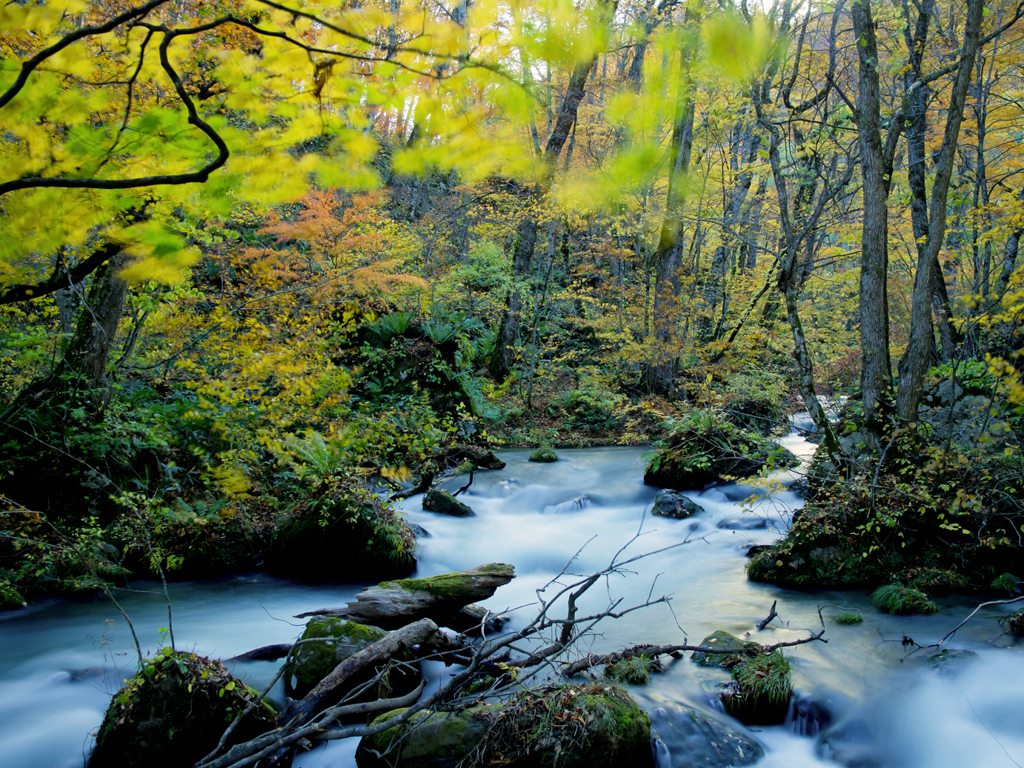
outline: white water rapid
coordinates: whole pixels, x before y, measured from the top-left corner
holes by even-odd
[[[718,628],[765,643],[802,637],[820,628],[818,606],[825,606],[827,640],[787,650],[802,711],[828,711],[832,724],[798,713],[785,725],[751,732],[767,749],[762,768],[805,768],[841,765],[886,768],[999,768],[1024,765],[1024,653],[997,623],[1011,607],[985,609],[960,631],[950,646],[978,654],[939,672],[901,643],[905,635],[922,644],[935,643],[973,609],[974,603],[961,597],[939,599],[940,612],[935,616],[895,617],[877,613],[863,592],[795,592],[745,580],[746,549],[775,540],[800,502],[793,492],[732,485],[686,494],[706,510],[685,521],[649,516],[656,489],[643,486],[640,448],[562,450],[557,464],[530,464],[527,451],[503,451],[506,470],[477,473],[470,489],[459,498],[475,508],[476,518],[449,518],[420,510],[420,496],[402,503],[409,519],[431,533],[419,542],[419,577],[491,562],[513,563],[518,576],[485,604],[494,611],[513,608],[511,629],[532,617],[536,593],[576,555],[570,570],[578,575],[600,570],[632,539],[622,558],[681,545],[640,560],[593,592],[587,608],[600,610],[621,597],[624,606],[671,594],[671,608],[659,604],[617,620],[606,620],[581,651],[610,650],[634,643],[696,643]],[[0,615],[0,765],[15,768],[69,768],[83,764],[112,692],[135,669],[129,636],[114,608],[99,598],[89,602],[52,601]],[[217,582],[172,584],[176,647],[226,659],[261,645],[292,641],[302,629],[294,613],[345,603],[363,585],[306,585],[255,574]],[[676,702],[713,711],[716,685],[728,675],[680,660],[632,694],[648,709]],[[162,595],[125,593],[122,601],[149,650],[162,646],[159,628],[168,626]],[[355,745],[351,740],[319,748],[295,761],[302,768],[352,768]],[[272,663],[240,665],[234,670],[257,687],[274,673]],[[840,607],[864,613],[863,624],[839,627],[827,618]],[[780,617],[761,633],[755,628],[776,599]],[[795,435],[782,442],[806,458],[813,448]],[[458,477],[447,484],[451,490],[466,482]]]

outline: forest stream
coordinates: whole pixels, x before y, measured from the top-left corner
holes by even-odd
[[[491,562],[513,563],[518,576],[484,604],[493,610],[513,609],[510,629],[531,619],[536,593],[576,555],[570,571],[582,575],[603,569],[628,541],[625,557],[681,544],[630,565],[631,574],[613,576],[587,607],[599,610],[621,597],[625,606],[667,593],[672,605],[657,604],[617,620],[605,619],[585,650],[613,650],[634,643],[695,643],[719,628],[766,643],[797,639],[820,629],[818,610],[823,605],[827,641],[789,648],[800,715],[793,708],[786,725],[752,730],[768,752],[758,766],[878,766],[888,768],[952,768],[1023,765],[1024,755],[1024,655],[998,623],[1011,606],[983,609],[948,645],[977,653],[938,669],[926,659],[935,652],[903,645],[904,636],[923,646],[938,641],[972,611],[976,603],[964,597],[939,598],[937,615],[900,617],[879,613],[863,592],[796,592],[746,580],[746,549],[776,540],[801,500],[789,490],[727,485],[686,494],[706,510],[684,521],[649,516],[656,489],[643,485],[642,448],[562,450],[558,464],[528,464],[529,451],[503,451],[504,471],[476,473],[471,487],[460,497],[478,513],[476,518],[450,518],[422,511],[419,496],[402,502],[409,521],[423,526],[431,535],[418,541],[419,576],[428,576]],[[0,764],[14,768],[62,768],[82,765],[114,689],[134,672],[135,657],[124,621],[106,600],[88,602],[48,601],[0,617]],[[346,603],[362,586],[307,585],[257,574],[225,580],[171,584],[176,647],[225,660],[261,645],[292,641],[302,630],[295,613]],[[684,657],[631,692],[648,711],[678,703],[713,711],[717,684],[729,677],[724,671],[699,667]],[[168,625],[163,597],[156,584],[137,584],[119,597],[149,650],[162,646],[160,628]],[[330,743],[296,759],[295,766],[352,767],[356,740]],[[274,662],[235,664],[233,672],[257,688],[273,677]],[[828,617],[842,609],[862,612],[862,624],[841,627]],[[814,447],[794,434],[781,441],[802,459],[808,458]],[[760,633],[755,627],[777,599],[779,617]],[[438,663],[427,670],[436,677],[446,673]],[[465,484],[463,477],[446,483],[451,490]],[[664,749],[659,768],[668,768]]]

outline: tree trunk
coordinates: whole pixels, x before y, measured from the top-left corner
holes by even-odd
[[[889,348],[889,321],[887,287],[888,260],[887,235],[888,170],[884,158],[881,131],[878,48],[869,0],[861,0],[852,5],[852,15],[859,57],[858,112],[858,130],[863,186],[863,213],[861,270],[859,291],[860,299],[860,332],[862,359],[861,386],[865,424],[870,434],[879,435],[884,421],[885,402],[892,388],[891,362]]]
[[[900,382],[897,397],[897,416],[903,423],[912,424],[916,423],[925,374],[929,365],[928,349],[933,339],[932,313],[932,298],[934,291],[934,268],[945,233],[947,200],[967,92],[979,44],[983,7],[982,0],[968,0],[966,24],[960,62],[951,92],[945,128],[932,188],[932,197],[926,245],[919,257],[913,295],[910,338],[907,349],[900,362]]]

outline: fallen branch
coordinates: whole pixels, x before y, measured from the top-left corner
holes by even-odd
[[[768,616],[760,622],[758,623],[757,628],[760,631],[765,629],[765,628],[773,619],[779,617],[776,611],[777,599],[772,605]]]

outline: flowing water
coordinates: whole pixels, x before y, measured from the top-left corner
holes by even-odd
[[[950,645],[978,654],[939,672],[925,661],[931,651],[909,652],[904,636],[923,645],[936,642],[974,608],[963,598],[939,599],[940,613],[929,617],[894,617],[877,613],[863,592],[794,592],[745,580],[745,552],[751,545],[768,543],[779,537],[799,499],[786,489],[731,485],[686,494],[706,510],[693,518],[677,521],[648,515],[656,490],[643,486],[640,448],[560,450],[561,462],[528,464],[526,450],[501,453],[508,466],[501,472],[479,472],[462,499],[476,510],[476,518],[450,518],[421,511],[418,497],[402,503],[409,519],[431,533],[419,541],[419,575],[428,576],[490,562],[513,563],[518,576],[484,604],[493,610],[512,609],[511,629],[533,617],[538,592],[570,563],[563,581],[645,553],[653,553],[603,580],[586,598],[585,610],[599,612],[618,599],[618,610],[666,595],[672,600],[600,624],[580,649],[605,651],[636,643],[694,643],[719,628],[766,643],[797,639],[821,628],[818,610],[822,605],[828,643],[816,642],[789,650],[800,707],[785,726],[758,729],[752,734],[767,747],[764,768],[795,768],[844,765],[902,768],[952,768],[1024,765],[1024,655],[997,623],[1012,607],[984,608]],[[118,613],[104,599],[88,602],[52,601],[0,616],[0,766],[54,768],[82,765],[111,694],[135,666],[130,637]],[[293,640],[302,629],[294,613],[346,603],[363,585],[322,586],[252,575],[216,582],[172,584],[176,647],[225,659],[259,646]],[[633,693],[645,708],[682,704],[714,710],[716,686],[728,676],[681,659]],[[144,644],[155,650],[168,623],[164,601],[153,584],[120,596]],[[296,761],[297,766],[350,768],[356,743],[351,740],[320,748]],[[235,672],[257,687],[273,675],[273,663],[236,666]],[[827,618],[841,608],[863,612],[863,624],[839,627]],[[782,442],[805,458],[813,447],[794,435]],[[776,599],[779,616],[764,632],[755,629]],[[447,486],[456,488],[466,481],[456,477]]]

